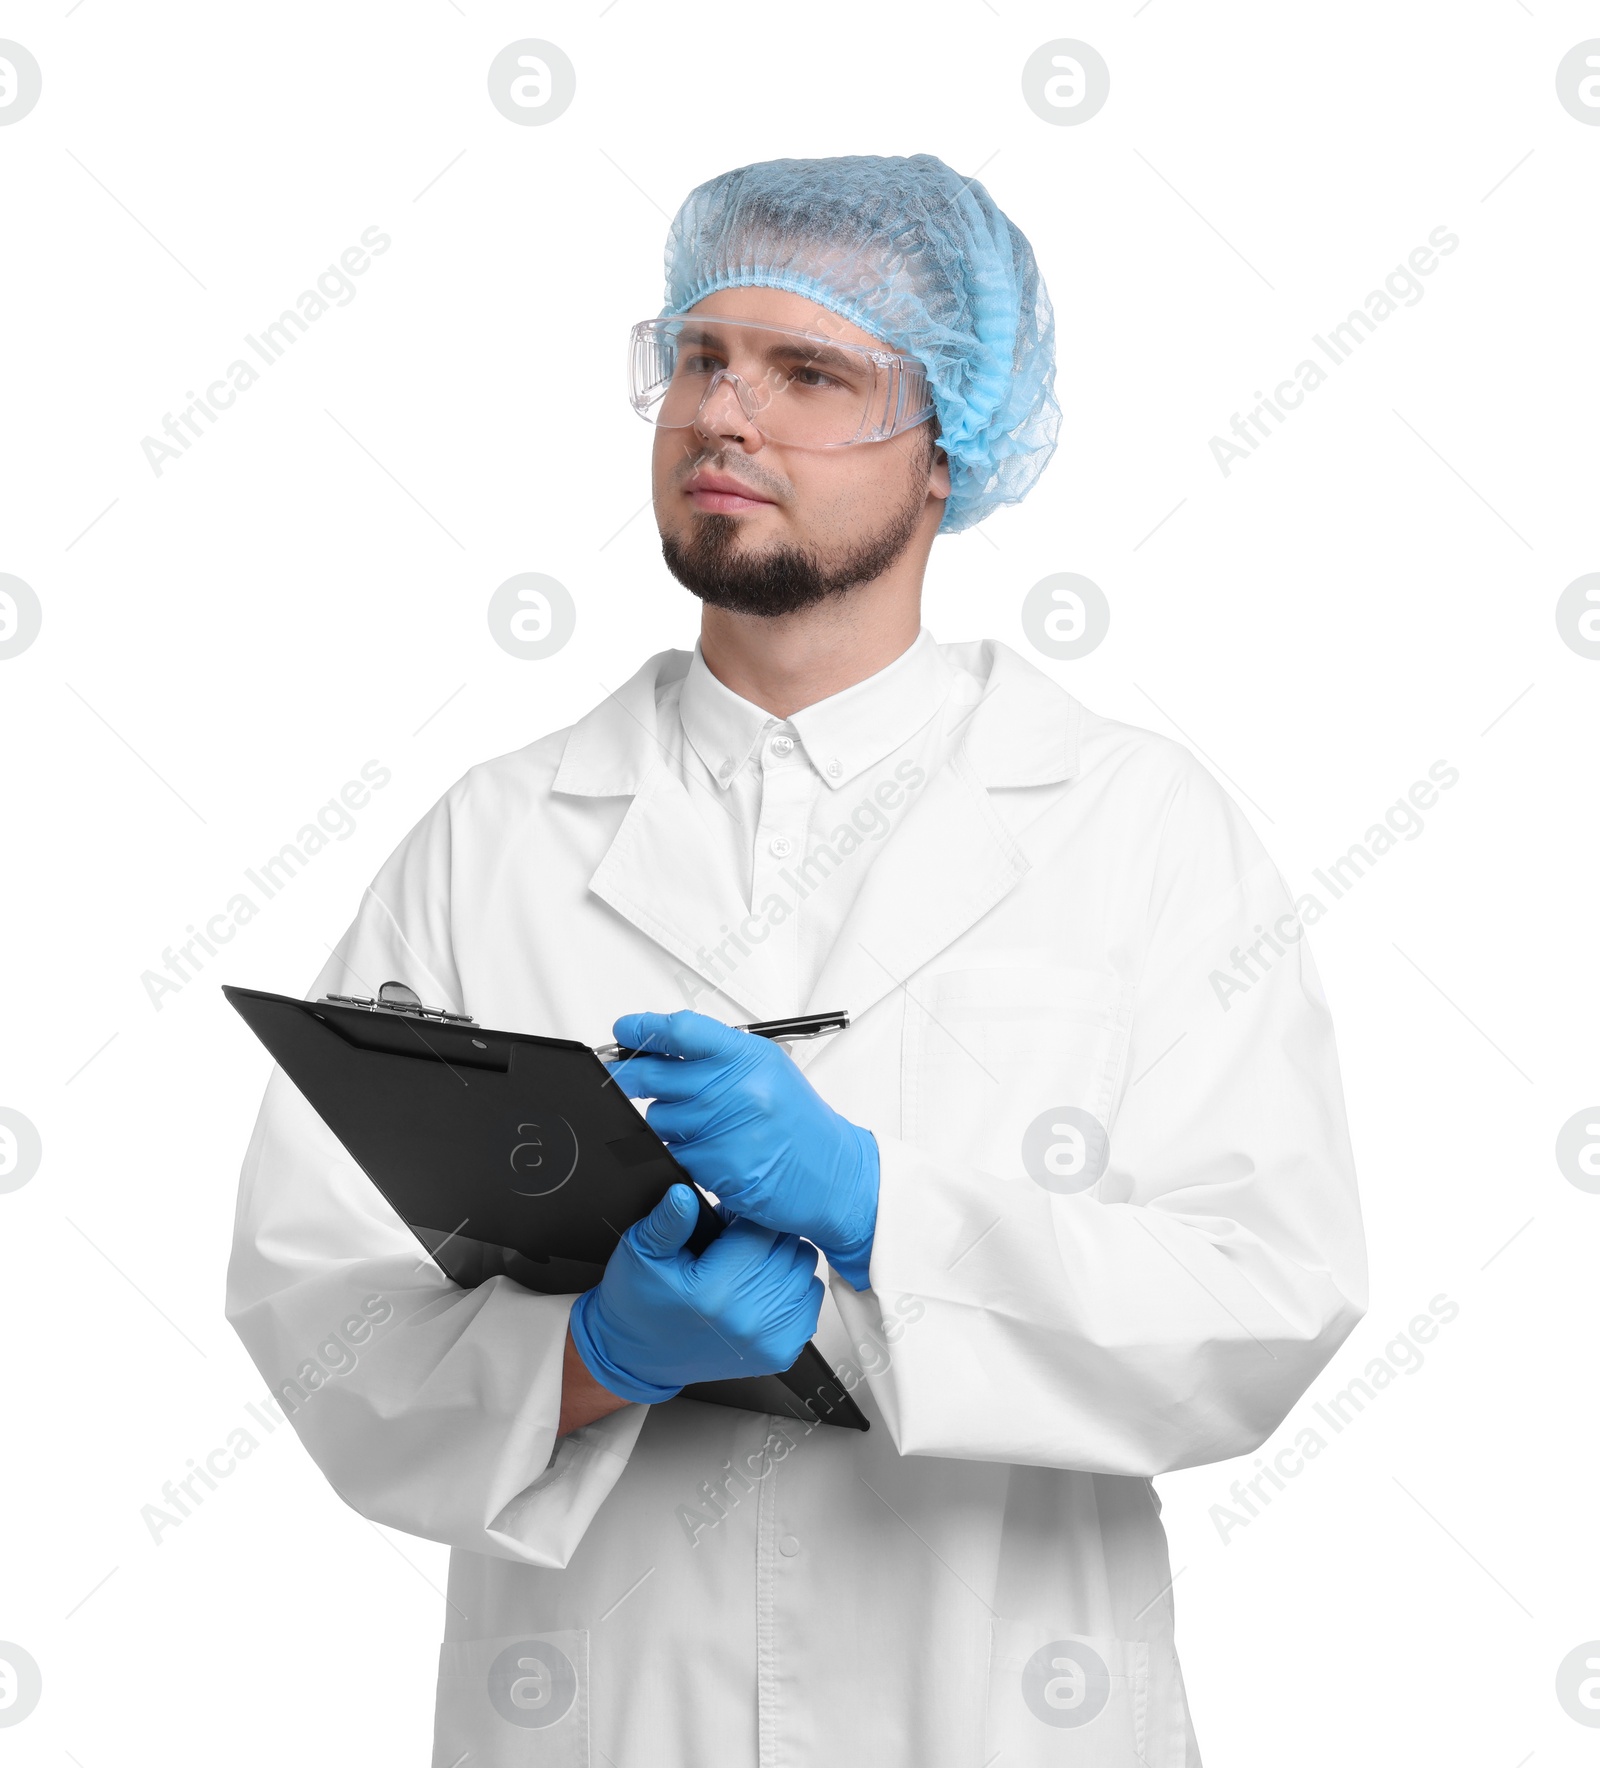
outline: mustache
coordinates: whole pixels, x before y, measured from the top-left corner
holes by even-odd
[[[740,481],[758,493],[780,503],[789,502],[789,487],[787,483],[752,467],[747,457],[741,455],[735,460],[727,448],[702,450],[692,455],[675,470],[675,484],[681,484],[696,472],[702,469],[727,475]]]

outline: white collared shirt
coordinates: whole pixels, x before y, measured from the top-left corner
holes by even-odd
[[[885,669],[782,720],[733,692],[711,672],[698,644],[677,694],[675,715],[683,740],[665,745],[705,829],[705,865],[733,880],[750,913],[744,923],[729,926],[719,959],[725,970],[758,961],[770,988],[796,1012],[802,1010],[877,854],[892,836],[906,810],[946,758],[979,694],[979,684],[948,661],[927,629]],[[665,698],[658,708],[671,736],[674,708]]]

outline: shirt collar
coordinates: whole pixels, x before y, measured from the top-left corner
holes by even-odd
[[[887,667],[847,689],[794,714],[789,722],[797,731],[820,775],[835,789],[846,784],[899,748],[931,720],[949,697],[956,675],[927,629],[922,629],[913,644]]]
[[[974,640],[935,648],[957,679],[970,678],[979,697],[970,713],[961,714],[962,746],[982,785],[992,788],[1028,787],[1070,780],[1086,765],[1082,751],[1109,728],[1043,672],[997,640]],[[668,649],[649,658],[638,671],[568,729],[531,745],[525,753],[543,758],[550,743],[560,752],[550,790],[591,798],[637,794],[663,766],[663,743],[657,732],[658,706],[684,679],[693,660],[689,652]]]
[[[681,689],[679,711],[687,739],[720,786],[728,787],[770,726],[783,726],[795,733],[821,778],[833,789],[842,787],[904,744],[935,715],[949,696],[956,675],[927,629],[922,629],[911,646],[883,670],[782,720],[734,693],[710,671],[697,644]]]
[[[686,738],[720,787],[727,787],[753,751],[767,725],[776,722],[771,714],[733,692],[710,671],[697,641],[680,691],[679,714]]]

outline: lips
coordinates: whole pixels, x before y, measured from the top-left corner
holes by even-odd
[[[685,488],[686,493],[696,508],[713,513],[736,514],[773,506],[773,501],[755,493],[741,482],[727,475],[698,473],[690,478]]]

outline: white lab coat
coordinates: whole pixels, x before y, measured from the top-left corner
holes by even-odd
[[[817,1338],[872,1422],[866,1435],[686,1401],[629,1407],[555,1442],[568,1298],[534,1294],[501,1277],[467,1293],[451,1287],[281,1073],[274,1073],[243,1169],[228,1315],[335,1490],[365,1516],[453,1547],[439,1679],[435,1768],[523,1763],[705,1768],[871,1763],[887,1768],[1197,1765],[1174,1645],[1170,1568],[1150,1475],[1251,1451],[1273,1430],[1365,1309],[1364,1252],[1332,1028],[1290,896],[1230,797],[1181,745],[1092,714],[1006,647],[988,643],[946,648],[985,688],[953,761],[930,780],[875,860],[810,1001],[765,999],[737,968],[696,1004],[729,1020],[844,1006],[850,1030],[795,1052],[822,1095],[878,1138],[883,1180],[869,1291],[832,1276]],[[694,817],[655,740],[656,684],[682,677],[688,654],[666,652],[575,726],[468,772],[386,862],[315,992],[372,993],[390,977],[486,1025],[602,1042],[621,1011],[681,1006],[681,985],[747,911],[734,892],[701,876]],[[1109,1164],[1090,1190],[1073,1190],[1071,1145],[1025,1133],[1066,1106],[1110,1126]]]

